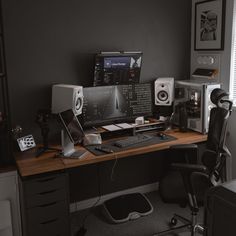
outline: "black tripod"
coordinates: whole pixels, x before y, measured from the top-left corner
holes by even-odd
[[[43,138],[43,146],[38,148],[36,152],[36,157],[38,157],[44,153],[48,151],[61,151],[60,149],[54,148],[48,146],[48,135],[50,130],[49,128],[48,121],[50,117],[50,111],[45,109],[40,109],[37,114],[36,119],[36,123],[40,126],[41,130],[41,134]]]

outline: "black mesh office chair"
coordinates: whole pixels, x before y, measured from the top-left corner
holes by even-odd
[[[223,89],[214,89],[211,94],[211,100],[217,107],[212,108],[210,114],[209,131],[206,146],[206,150],[202,156],[202,164],[200,165],[185,163],[171,163],[171,172],[160,181],[160,193],[163,199],[171,202],[180,202],[187,198],[191,213],[191,220],[185,218],[179,215],[175,214],[174,215],[170,222],[171,228],[168,230],[157,233],[158,236],[181,232],[188,230],[190,231],[192,236],[195,235],[196,231],[203,231],[205,229],[197,223],[197,216],[199,209],[199,203],[203,202],[205,193],[208,188],[216,185],[224,181],[226,177],[226,173],[225,169],[226,159],[231,156],[230,153],[225,145],[227,126],[227,122],[230,115],[231,114],[232,102],[227,99],[228,94]],[[172,146],[171,149],[183,153],[183,155],[189,154],[189,159],[192,158],[192,154],[193,152],[197,153],[198,149],[197,145],[193,144],[189,145],[180,145]],[[166,191],[167,188],[171,189],[173,185],[176,192]],[[176,226],[178,220],[184,224],[180,226]],[[171,180],[170,176],[175,178]],[[174,197],[177,193],[177,198]]]

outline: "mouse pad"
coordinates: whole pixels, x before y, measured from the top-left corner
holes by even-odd
[[[114,145],[115,141],[109,141],[99,146],[107,147],[106,148],[113,150],[113,152],[117,152],[125,150],[133,149],[134,148],[143,147],[149,145],[157,144],[171,141],[176,140],[176,138],[170,135],[166,135],[166,133],[163,139],[155,134],[149,134],[147,135],[152,136],[152,138],[146,141],[136,144],[126,147],[121,148]],[[100,145],[95,145],[93,146],[86,146],[85,148],[89,151],[98,156],[100,155],[104,155],[107,153],[94,149]],[[125,140],[127,137],[123,137]],[[122,138],[120,139],[121,141],[122,139]]]

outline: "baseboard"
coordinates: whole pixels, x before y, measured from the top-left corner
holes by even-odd
[[[100,201],[99,199],[99,197],[92,198],[70,204],[70,211],[71,213],[74,212],[92,207],[94,204],[99,205],[103,203],[103,202],[107,200],[123,194],[127,194],[139,192],[140,193],[146,193],[158,190],[159,184],[157,181],[156,183],[154,183],[137,187],[124,190],[116,192],[109,194],[103,195],[100,197]],[[99,200],[99,202],[97,202],[98,200]]]
[[[105,201],[114,197],[120,196],[120,195],[124,194],[135,193],[139,192],[140,193],[148,193],[153,191],[158,190],[159,184],[158,182],[155,183],[149,184],[140,186],[133,188],[128,189],[112,193],[103,195],[102,195],[99,200],[99,197],[92,198],[84,200],[79,202],[71,203],[70,206],[70,211],[71,213],[74,212],[89,208],[95,205],[96,203],[96,206],[101,204]]]

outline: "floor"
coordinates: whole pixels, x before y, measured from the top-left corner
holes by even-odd
[[[72,235],[79,236],[83,236],[84,234],[77,233],[84,221],[84,225],[87,231],[85,235],[88,236],[149,236],[153,235],[158,232],[164,230],[168,228],[168,223],[174,213],[177,213],[188,218],[190,217],[190,212],[188,207],[184,208],[179,207],[177,204],[166,204],[162,202],[159,196],[158,192],[153,192],[146,195],[152,204],[154,209],[154,210],[150,215],[142,217],[138,219],[131,221],[119,224],[111,224],[107,219],[102,212],[102,207],[98,206],[92,209],[76,212],[71,215],[71,227]],[[203,213],[201,208],[198,220],[199,223],[202,223],[203,219]],[[187,232],[179,234],[179,236],[186,236],[191,234]]]

